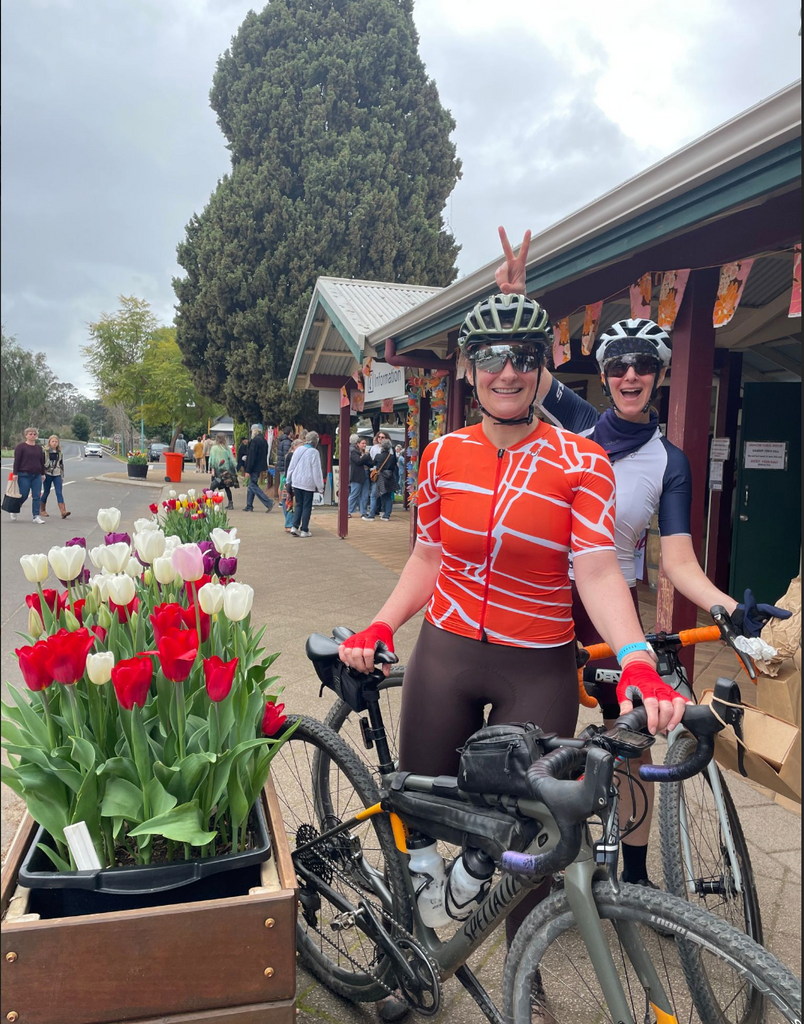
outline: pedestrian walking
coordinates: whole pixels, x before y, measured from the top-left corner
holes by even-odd
[[[259,485],[259,478],[261,473],[267,473],[269,448],[261,424],[253,424],[251,428],[251,439],[248,445],[245,464],[245,471],[249,478],[247,489],[246,504],[243,511],[249,512],[253,511],[253,503],[255,495],[265,506],[267,512],[271,512],[275,502],[267,496]]]
[[[376,472],[376,481],[379,509],[382,513],[381,521],[390,521],[397,480],[397,458],[390,440],[386,437],[381,443],[381,449],[374,459],[374,468]]]
[[[245,476],[246,472],[245,467],[248,452],[249,440],[248,438],[242,438],[237,450],[237,470]]]
[[[31,494],[32,500],[32,516],[35,523],[44,524],[45,520],[39,516],[40,508],[41,490],[45,475],[45,452],[37,442],[38,430],[32,426],[23,431],[25,440],[15,447],[12,474],[17,481],[23,503]],[[18,518],[18,513],[8,513],[12,521]]]
[[[368,514],[362,518],[373,520],[380,510],[380,504],[378,490],[378,485],[376,480],[372,480],[371,485],[371,490]],[[369,450],[372,460],[372,465],[373,461],[382,450],[382,442],[389,439],[387,435],[382,431],[378,431],[374,436],[373,443]]]
[[[350,516],[359,510],[363,517],[367,517],[371,483],[369,473],[373,464],[371,457],[367,451],[367,442],[356,434],[351,434],[350,439],[349,464],[349,500],[348,511]]]
[[[308,528],[315,492],[323,493],[324,483],[320,454],[318,450],[319,436],[316,431],[309,431],[306,435],[304,444],[294,455],[286,478],[287,484],[291,487],[294,501],[294,512],[293,525],[290,531],[291,536],[308,538],[312,535]]]
[[[277,439],[276,458],[276,480],[279,489],[278,493],[282,495],[284,488],[284,480],[287,469],[287,462],[293,440],[293,429],[291,425],[286,425],[282,427]]]
[[[180,433],[177,438],[174,444],[174,452],[180,454],[184,457],[187,452],[187,442],[182,433]]]
[[[405,481],[405,463],[403,445],[397,444],[395,448],[395,453],[397,457],[397,481],[398,483],[397,490],[402,496],[404,501]]]
[[[209,472],[209,467],[210,453],[214,443],[210,435],[204,437],[203,446],[204,466],[205,472]]]
[[[231,490],[232,484],[237,485],[237,469],[234,456],[227,442],[225,434],[219,432],[211,449],[209,459],[211,477],[211,485],[213,489],[224,488],[228,501],[227,510],[234,509]]]
[[[51,490],[55,490],[56,498],[62,519],[67,518],[71,513],[67,511],[63,495],[64,461],[59,439],[57,435],[51,435],[48,440],[48,444],[45,453],[45,474],[39,515],[47,518],[46,503]]]
[[[195,444],[193,450],[196,466],[196,472],[199,473],[204,471],[204,446],[203,441],[199,439]]]
[[[296,438],[292,440],[290,448],[285,460],[285,476],[283,477],[282,492],[282,505],[285,515],[285,532],[290,532],[293,525],[294,503],[292,488],[288,485],[287,476],[294,453],[303,446],[304,442],[301,438]]]

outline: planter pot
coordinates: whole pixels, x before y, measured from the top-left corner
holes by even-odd
[[[140,465],[128,463],[127,465],[128,477],[133,478],[143,479],[147,478],[148,468],[149,468],[147,464]]]
[[[27,1024],[166,1024],[292,1024],[295,1020],[295,956],[296,880],[275,793],[270,779],[261,799],[271,841],[270,859],[212,873],[159,892],[118,895],[72,885],[31,890],[18,884],[23,860],[36,867],[36,858],[27,857],[39,828],[27,814],[11,847],[2,874],[2,988],[0,1018]],[[72,875],[101,875],[107,872],[85,872]]]

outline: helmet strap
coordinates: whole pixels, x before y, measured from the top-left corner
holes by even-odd
[[[528,415],[524,417],[513,419],[498,419],[494,417],[485,408],[480,401],[477,389],[476,378],[476,373],[473,367],[473,391],[475,399],[481,412],[492,419],[494,425],[520,425],[524,424],[531,425],[534,418],[534,408],[542,375],[543,365],[540,365],[537,377],[537,386],[535,391],[533,400],[529,406]]]

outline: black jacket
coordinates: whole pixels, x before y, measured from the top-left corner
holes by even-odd
[[[350,449],[349,478],[349,483],[358,483],[362,485],[367,480],[367,470],[373,466],[373,460],[368,452],[363,453],[358,447],[353,445]]]
[[[373,461],[374,467],[379,470],[379,477],[377,481],[377,488],[380,495],[395,491],[398,485],[397,476],[397,458],[393,449],[389,451],[382,450],[375,456]]]
[[[277,441],[276,458],[276,469],[277,473],[280,477],[286,473],[286,459],[292,443],[292,437],[283,431],[279,436]]]
[[[268,453],[269,451],[267,441],[263,435],[258,434],[249,441],[245,467],[247,473],[259,472],[258,473],[266,472],[268,468]]]

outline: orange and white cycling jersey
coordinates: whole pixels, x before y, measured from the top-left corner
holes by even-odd
[[[574,638],[568,570],[570,551],[574,558],[595,550],[614,549],[615,487],[612,465],[602,448],[590,440],[541,422],[526,439],[508,449],[495,449],[479,424],[445,435],[429,445],[423,453],[419,473],[417,543],[442,546],[441,567],[425,618],[434,625],[459,635],[512,646],[547,647],[562,645]]]

